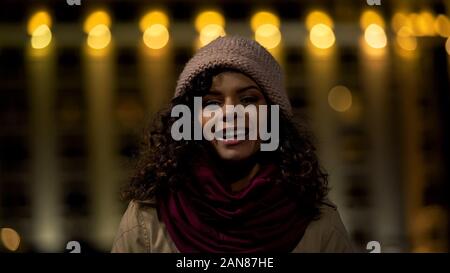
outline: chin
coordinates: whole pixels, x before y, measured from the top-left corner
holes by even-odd
[[[222,160],[233,161],[242,161],[247,159],[250,158],[251,154],[244,154],[238,153],[222,152],[218,152],[219,156]]]
[[[223,143],[217,142],[213,145],[217,153],[221,159],[229,161],[242,161],[247,159],[251,157],[256,151],[256,144],[250,141],[244,141],[243,143],[236,145],[224,145]]]

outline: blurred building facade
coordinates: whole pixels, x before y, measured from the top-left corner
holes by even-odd
[[[32,5],[26,1],[4,1],[0,20],[0,228],[12,228],[21,236],[19,251],[64,251],[67,241],[78,240],[85,251],[108,251],[126,204],[119,200],[119,191],[131,172],[142,129],[154,113],[166,104],[172,96],[178,74],[198,46],[201,31],[195,29],[195,18],[204,10],[215,10],[223,16],[223,29],[226,33],[254,37],[251,22],[252,15],[261,10],[269,11],[280,23],[265,18],[280,31],[267,42],[277,44],[270,50],[286,71],[287,88],[297,119],[310,127],[316,137],[320,161],[330,175],[331,198],[339,207],[345,224],[359,249],[365,252],[368,241],[379,241],[383,252],[448,252],[448,174],[446,169],[449,164],[449,87],[450,45],[445,30],[449,27],[450,1],[381,1],[381,6],[370,6],[364,1],[196,1],[158,1],[150,5],[145,1],[116,1],[82,1],[81,6],[70,6],[62,1],[36,1]],[[145,29],[140,29],[140,20],[146,13],[155,9],[164,11],[169,21],[161,24],[169,31],[168,41],[159,49],[151,49],[145,41]],[[108,15],[105,45],[99,50],[94,43],[105,42],[85,33],[87,16],[100,8]],[[27,33],[31,18],[40,10],[45,10],[51,18],[51,42],[42,46],[42,41]],[[327,41],[313,42],[313,26],[308,26],[307,16],[319,9],[332,20],[318,16],[315,20],[332,29],[331,46],[326,46]],[[362,16],[368,9],[380,15],[368,19],[384,29],[386,42],[381,46],[379,36],[372,43]],[[402,14],[412,21],[411,36],[404,37],[396,24],[402,24]],[[7,251],[8,232],[4,232],[0,245],[1,251]]]

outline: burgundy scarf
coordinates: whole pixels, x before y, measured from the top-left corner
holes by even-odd
[[[277,167],[273,164],[261,166],[260,170],[245,188],[237,192],[232,192],[229,184],[219,181],[212,168],[203,162],[195,165],[194,170],[194,179],[176,192],[170,192],[165,198],[159,198],[157,208],[159,217],[164,223],[172,240],[180,252],[233,253],[276,252],[291,252],[300,241],[309,222],[309,218],[302,217],[297,205],[287,194],[282,185],[275,184],[272,178],[277,172]]]

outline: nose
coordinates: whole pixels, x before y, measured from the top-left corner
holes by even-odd
[[[232,108],[234,108],[233,105],[225,105],[223,109],[222,110],[224,114],[223,115],[223,122],[230,121],[234,121],[235,117],[235,113]]]
[[[223,122],[226,122],[226,120],[233,121],[236,119],[236,114],[234,108],[235,105],[236,107],[237,102],[234,98],[230,97],[225,98],[225,102],[222,108],[223,114]]]

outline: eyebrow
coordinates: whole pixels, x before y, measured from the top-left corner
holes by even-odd
[[[241,93],[251,89],[255,89],[260,90],[258,89],[260,88],[255,85],[251,85],[243,87],[240,88],[235,92],[240,93]],[[206,94],[213,95],[221,95],[222,93],[214,89],[212,89]]]

